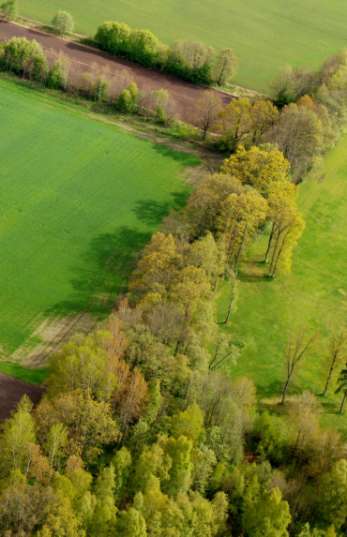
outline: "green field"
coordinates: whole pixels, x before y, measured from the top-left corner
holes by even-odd
[[[53,98],[7,81],[0,80],[0,245],[0,349],[9,354],[29,339],[34,329],[48,316],[63,316],[85,311],[98,315],[108,312],[116,294],[124,287],[135,257],[170,207],[182,204],[188,187],[182,178],[185,166],[196,163],[196,159],[138,139],[111,125],[88,118],[82,110],[64,105]],[[12,371],[23,378],[23,372]]]
[[[300,326],[307,328],[308,332],[318,331],[320,336],[315,348],[307,355],[301,371],[297,376],[293,391],[308,389],[319,395],[323,387],[322,358],[325,352],[327,332],[346,323],[347,314],[347,135],[325,159],[325,177],[324,181],[308,180],[300,186],[300,202],[306,221],[306,228],[295,254],[293,270],[291,275],[272,281],[257,278],[255,274],[261,267],[246,263],[241,274],[240,291],[237,311],[229,327],[236,340],[244,345],[244,350],[236,367],[232,367],[232,374],[249,376],[256,382],[260,396],[266,398],[279,394],[284,376],[283,357],[287,334]],[[336,395],[323,401],[330,413],[329,420],[335,419]],[[252,259],[264,251],[264,244],[259,240],[254,251],[249,254]],[[225,308],[226,290],[220,305],[221,315]],[[347,416],[344,420],[347,431]]]
[[[217,48],[233,47],[240,59],[240,67],[236,82],[255,89],[267,90],[270,82],[285,64],[300,66],[317,67],[326,57],[347,46],[346,20],[347,16],[347,4],[345,0],[250,0],[188,0],[148,0],[140,3],[136,0],[65,0],[20,0],[20,14],[49,23],[57,10],[65,9],[72,13],[76,22],[76,30],[82,33],[93,34],[98,24],[106,20],[116,20],[126,22],[133,26],[148,28],[156,33],[166,43],[179,39],[199,40]]]

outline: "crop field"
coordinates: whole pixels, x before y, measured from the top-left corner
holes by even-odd
[[[345,325],[347,314],[347,244],[346,240],[347,218],[347,137],[345,136],[325,160],[325,177],[323,181],[309,180],[300,186],[300,200],[306,223],[306,228],[295,254],[293,274],[271,281],[257,277],[262,265],[245,264],[241,276],[238,307],[229,328],[236,340],[245,345],[237,366],[231,368],[232,374],[249,376],[256,382],[260,397],[271,398],[280,393],[284,376],[283,354],[289,332],[303,327],[307,333],[318,333],[317,343],[307,355],[295,381],[292,391],[308,389],[319,395],[323,388],[326,370],[322,363],[327,348],[326,333]],[[339,427],[343,426],[347,432],[346,418],[335,415],[338,396],[334,395],[333,385],[329,397],[322,399],[326,410],[326,417],[329,421],[340,420]],[[264,244],[261,239],[249,257],[262,259],[260,252],[264,252]],[[222,317],[228,292],[225,288],[220,305],[220,313]]]
[[[5,355],[14,351],[25,342],[34,345],[38,342],[30,338],[33,331],[46,317],[65,316],[86,312],[101,316],[109,311],[118,292],[123,289],[136,255],[169,209],[182,203],[188,189],[183,177],[186,166],[195,164],[197,159],[139,139],[111,125],[87,117],[86,113],[76,107],[62,104],[54,98],[4,80],[0,80],[0,245],[0,348]],[[25,380],[34,380],[18,367],[4,363],[1,369]]]
[[[106,20],[114,20],[126,22],[133,26],[147,28],[154,32],[165,42],[169,43],[177,39],[198,40],[218,48],[232,47],[240,58],[240,67],[236,82],[255,89],[267,90],[271,81],[285,64],[315,68],[327,57],[347,46],[346,22],[347,14],[347,3],[343,0],[293,0],[289,2],[285,0],[192,0],[188,2],[180,0],[148,0],[139,4],[138,0],[83,0],[20,0],[20,13],[48,24],[57,10],[64,9],[73,14],[76,24],[76,30],[82,33],[93,34],[98,24]]]

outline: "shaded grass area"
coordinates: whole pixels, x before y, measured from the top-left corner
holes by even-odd
[[[289,2],[285,0],[194,0],[187,2],[180,0],[147,0],[141,4],[136,0],[57,0],[20,0],[20,14],[49,24],[54,14],[60,9],[68,10],[75,18],[77,31],[91,35],[95,33],[97,25],[107,20],[114,20],[126,22],[135,27],[147,28],[154,32],[165,42],[169,43],[179,39],[197,40],[219,48],[232,47],[241,61],[236,81],[253,89],[268,90],[270,82],[285,64],[315,68],[328,56],[333,54],[347,46],[346,24],[347,6],[345,0],[293,0]]]
[[[280,392],[284,377],[283,355],[288,334],[292,331],[304,326],[307,333],[319,332],[318,342],[307,355],[291,389],[292,394],[308,389],[319,395],[323,388],[326,371],[324,364],[327,348],[327,334],[347,321],[347,139],[346,135],[325,160],[325,177],[324,181],[308,180],[300,186],[300,204],[306,220],[306,229],[295,254],[292,274],[272,281],[263,277],[264,267],[261,262],[266,244],[266,237],[260,237],[249,257],[252,261],[244,264],[240,277],[240,294],[237,309],[228,328],[243,349],[240,360],[236,366],[231,368],[231,375],[247,375],[256,381],[259,394],[262,398],[276,397]],[[335,396],[333,385],[329,396],[321,400],[326,412],[323,419],[347,432],[347,415],[340,417],[336,413],[340,396]],[[227,286],[221,291],[220,316],[225,311],[228,294]]]
[[[149,239],[151,234],[171,208],[179,208],[184,202],[189,188],[183,179],[185,169],[198,163],[197,158],[141,140],[110,125],[92,120],[75,108],[60,104],[57,100],[6,80],[0,80],[0,240],[1,246],[0,269],[0,349],[5,354],[11,353],[22,344],[29,341],[32,333],[48,315],[63,316],[85,311],[101,317],[109,312],[118,293],[124,290],[138,253]],[[46,373],[41,371],[25,370],[16,364],[0,362],[0,370],[26,380],[39,381]]]

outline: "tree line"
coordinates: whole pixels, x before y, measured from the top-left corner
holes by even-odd
[[[179,41],[170,46],[165,45],[149,30],[132,29],[126,23],[112,22],[105,22],[98,29],[94,39],[97,46],[106,51],[138,63],[146,67],[157,68],[180,77],[193,83],[211,85],[211,84],[224,85],[234,76],[237,62],[234,52],[230,49],[224,49],[218,52],[202,43],[189,41]]]
[[[308,173],[318,171],[324,153],[334,146],[346,122],[347,90],[346,68],[347,64],[347,52],[344,51],[328,59],[317,72],[308,72],[296,69],[287,69],[272,83],[272,98],[241,98],[232,100],[228,105],[224,106],[215,94],[207,94],[200,103],[197,121],[205,139],[209,138],[209,143],[222,151],[233,151],[241,144],[247,148],[255,144],[269,143],[274,144],[281,150],[290,163],[293,180],[299,183]]]
[[[309,162],[292,158],[312,136],[300,128],[300,106],[310,109],[315,119],[326,116],[333,125],[340,126],[345,101],[344,70],[345,54],[327,63],[318,89],[276,106],[268,100],[237,100],[218,112],[215,120],[222,130],[207,128],[204,133],[230,153],[219,171],[201,179],[182,211],[169,215],[143,251],[130,279],[128,293],[120,299],[112,316],[95,331],[85,336],[77,336],[52,358],[46,394],[35,410],[25,397],[0,433],[0,533],[7,537],[201,537],[337,537],[347,532],[347,465],[343,441],[336,431],[320,427],[320,403],[308,391],[292,399],[281,415],[270,413],[257,405],[255,385],[247,378],[232,379],[223,372],[225,365],[239,359],[240,349],[216,322],[215,301],[220,285],[229,280],[230,296],[224,323],[231,321],[237,293],[237,277],[246,252],[259,233],[269,230],[263,255],[264,267],[270,279],[290,269],[293,252],[305,225],[297,204],[297,181],[311,168],[319,154],[311,153]],[[16,38],[0,46],[0,67],[37,81],[64,80],[60,64],[49,65],[38,44]],[[327,357],[324,393],[334,388],[342,393],[341,412],[347,399],[346,342],[343,332],[331,336]],[[293,377],[316,338],[301,332],[290,338],[283,357],[288,373],[283,385],[282,402],[286,400]],[[136,87],[129,84],[120,102],[138,107]],[[281,131],[285,140],[283,146],[269,135]],[[286,125],[294,130],[284,137]]]
[[[271,414],[257,405],[255,385],[247,378],[232,379],[222,371],[228,362],[239,360],[240,349],[216,322],[215,300],[220,284],[229,279],[232,303],[237,293],[237,275],[246,247],[267,224],[272,230],[266,252],[269,274],[288,269],[292,250],[302,225],[295,201],[296,185],[291,181],[288,162],[276,146],[241,147],[223,162],[220,172],[211,174],[198,183],[183,211],[170,214],[141,253],[130,279],[127,295],[120,297],[112,316],[89,335],[77,335],[53,357],[45,395],[35,409],[25,397],[4,425],[0,434],[0,533],[7,537],[215,537],[341,537],[347,529],[347,466],[342,439],[336,431],[321,428],[319,403],[309,392],[295,398],[282,415]],[[331,358],[342,357],[338,339],[331,349]],[[291,233],[285,233],[289,222]]]
[[[300,182],[309,173],[319,173],[323,154],[335,144],[346,121],[347,85],[345,74],[347,63],[347,53],[343,52],[327,60],[318,72],[311,73],[295,70],[285,71],[273,85],[273,99],[260,97],[232,99],[226,106],[216,92],[206,91],[198,101],[192,114],[192,121],[198,128],[187,125],[175,118],[175,105],[168,91],[164,89],[146,92],[140,91],[135,82],[122,74],[112,79],[108,72],[96,68],[82,74],[78,79],[71,80],[69,61],[62,54],[49,62],[41,46],[35,41],[30,41],[23,38],[13,38],[0,46],[0,68],[43,84],[49,87],[78,94],[121,113],[136,114],[150,118],[167,127],[168,133],[205,145],[225,154],[233,152],[241,145],[247,149],[254,145],[271,144],[279,147],[290,164],[290,172],[294,182]]]
[[[131,114],[138,114],[145,117],[151,118],[161,124],[167,124],[171,116],[171,105],[168,92],[164,89],[155,90],[146,92],[140,92],[136,84],[127,76],[120,75],[112,84],[112,95],[110,89],[110,78],[107,72],[96,68],[87,71],[80,76],[78,80],[71,81],[70,70],[70,62],[63,54],[59,54],[49,60],[42,47],[37,41],[19,37],[14,37],[0,44],[0,71],[10,72],[51,89],[59,90],[88,99],[103,106],[108,106],[116,112]]]
[[[209,85],[214,84],[222,86],[230,82],[236,71],[238,61],[232,49],[228,48],[218,51],[199,42],[187,41],[179,41],[170,46],[164,45],[151,31],[142,29],[134,29],[125,23],[113,22],[105,22],[98,28],[94,38],[94,43],[101,49],[118,56],[123,57],[147,67],[159,69],[177,76],[192,83]],[[70,13],[61,10],[56,13],[51,22],[52,29],[59,35],[71,34],[74,29],[74,20]],[[0,15],[8,21],[15,20],[17,16],[17,0],[6,0],[0,7]]]

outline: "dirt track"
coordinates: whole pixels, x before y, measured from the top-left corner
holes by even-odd
[[[169,91],[175,115],[185,121],[194,123],[197,114],[196,105],[200,98],[207,90],[165,74],[139,66],[121,59],[115,58],[94,48],[61,39],[55,36],[17,25],[0,21],[0,40],[6,40],[15,36],[36,39],[43,47],[48,55],[63,53],[71,61],[70,76],[76,85],[86,72],[91,72],[97,70],[106,72],[110,81],[111,93],[119,87],[120,81],[136,82],[142,92],[164,88]],[[222,92],[211,90],[216,92],[226,104],[230,100],[230,96]]]
[[[44,389],[40,386],[27,383],[21,381],[0,373],[0,420],[6,419],[24,394],[28,395],[33,402],[33,403],[37,403],[41,397]]]

